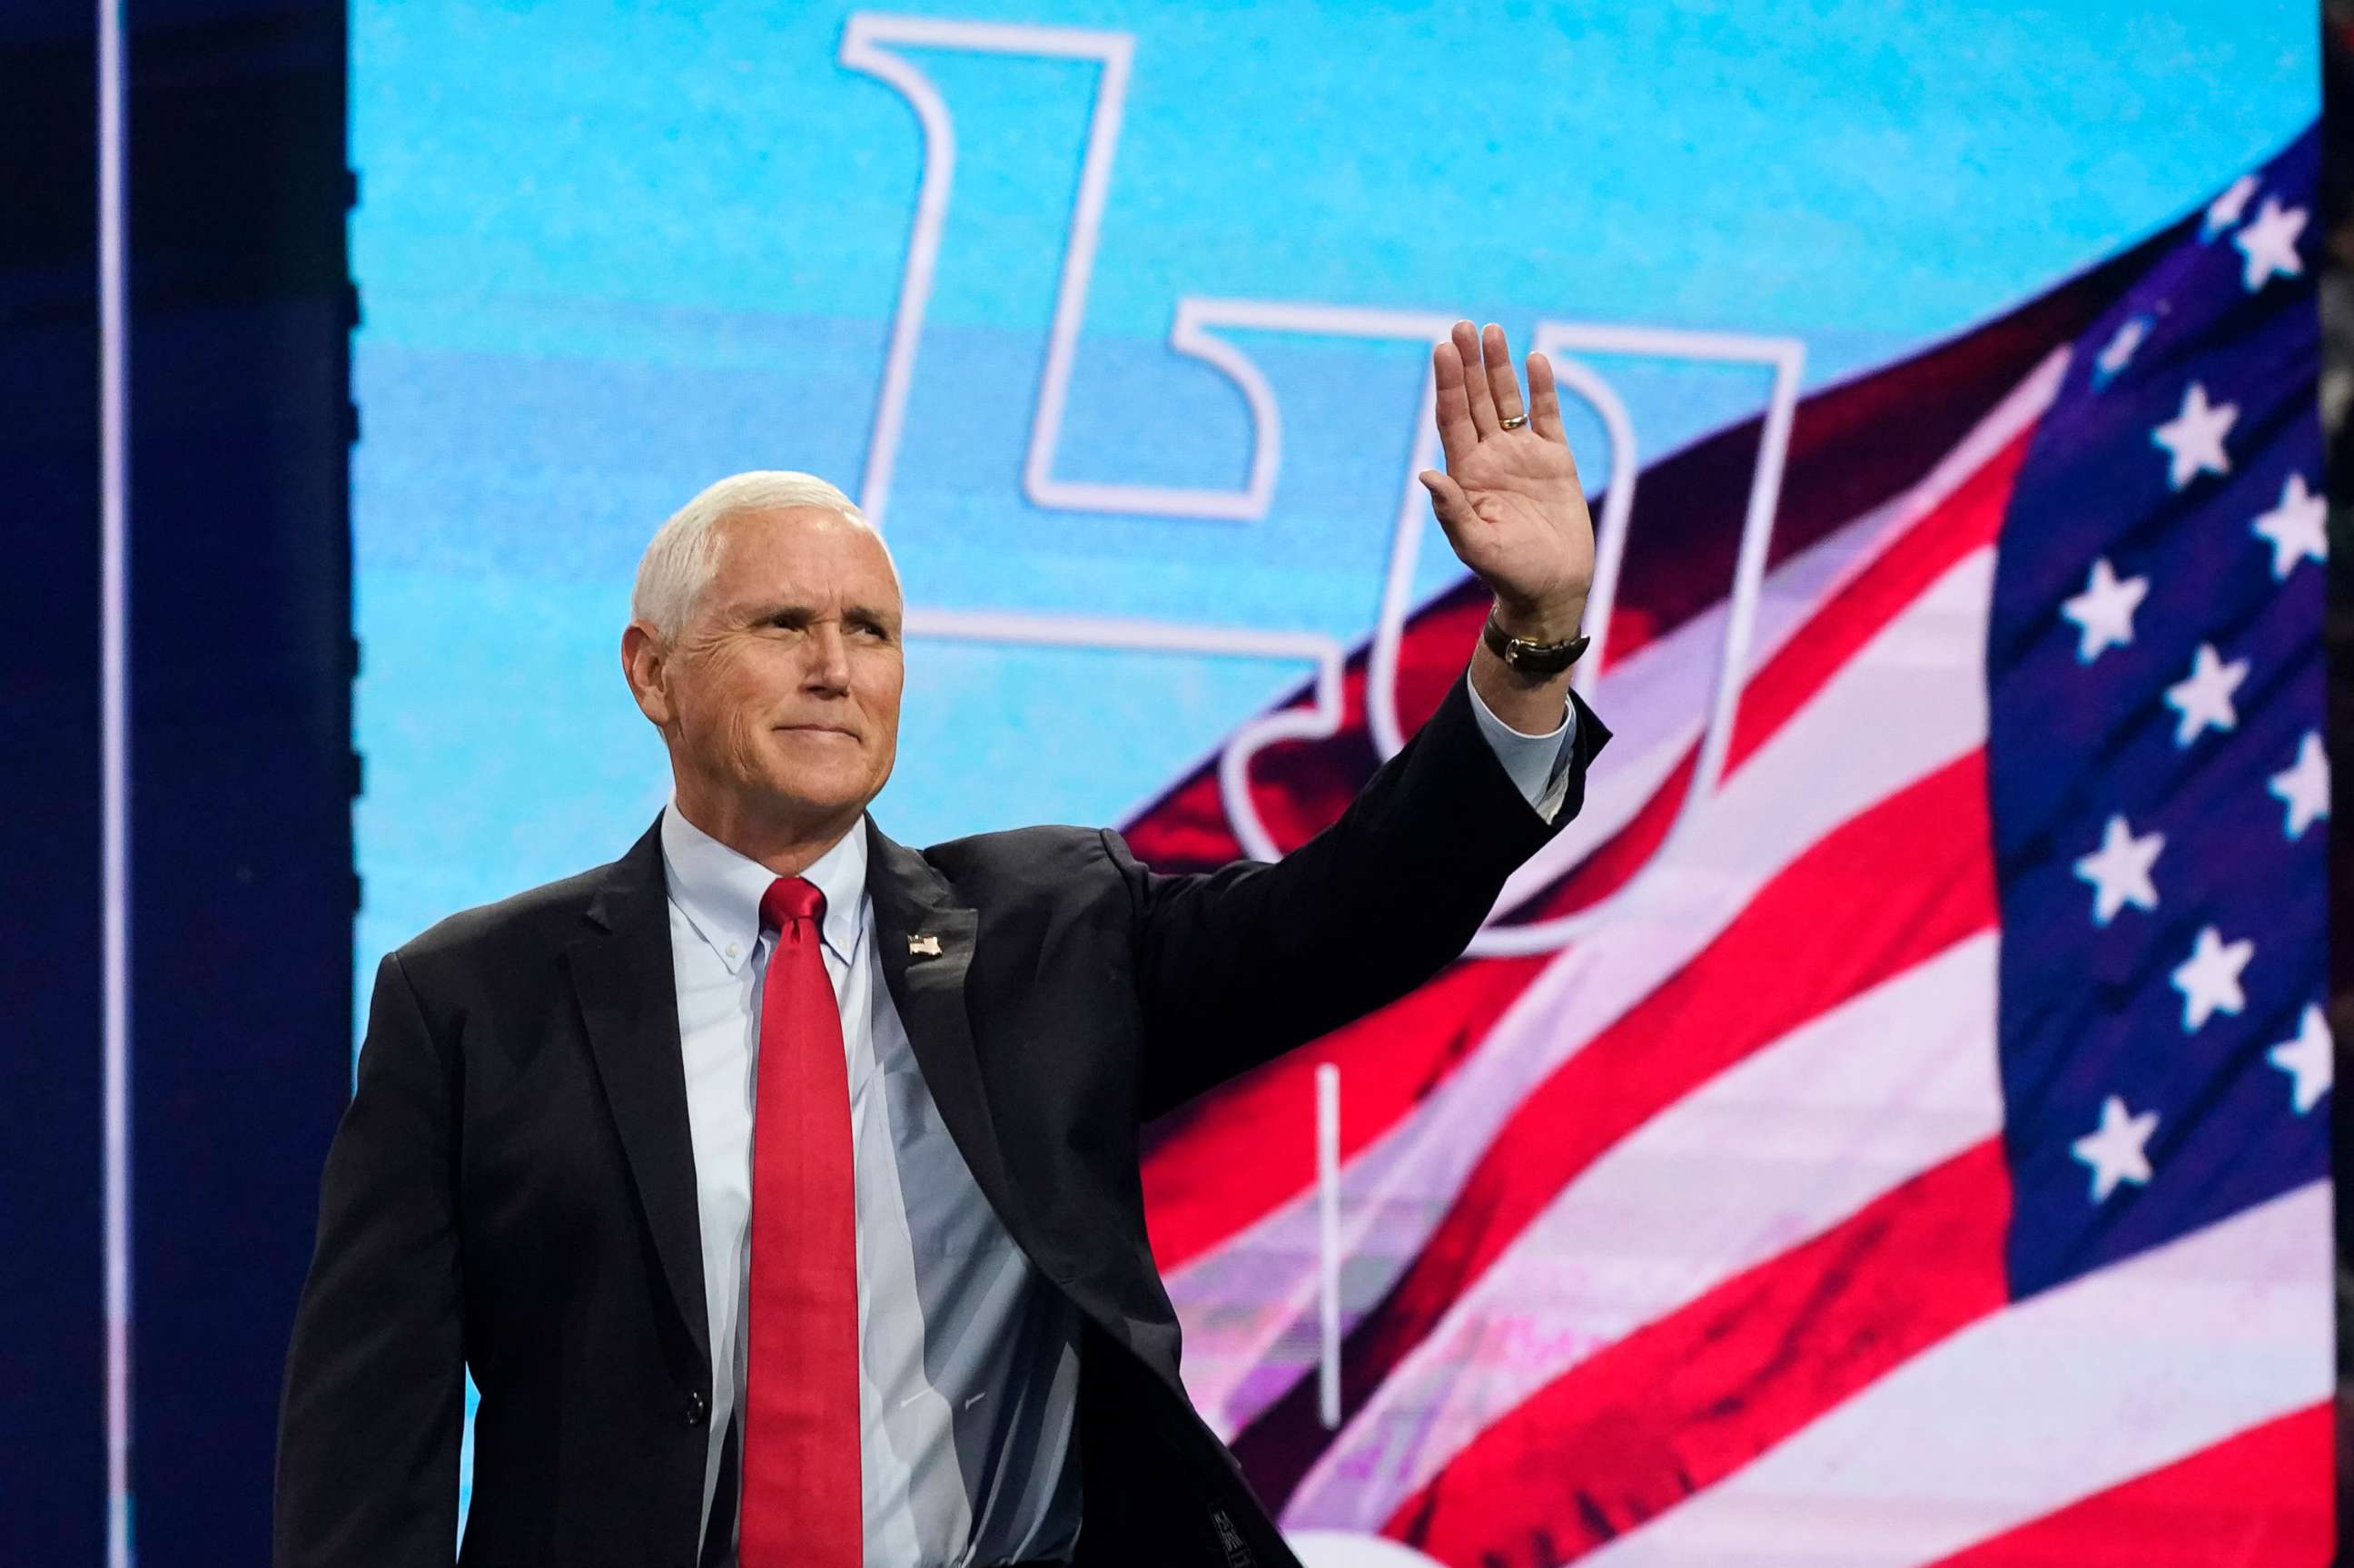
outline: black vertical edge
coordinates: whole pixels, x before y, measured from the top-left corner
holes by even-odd
[[[133,1520],[141,1568],[268,1563],[277,1407],[288,1334],[315,1231],[320,1165],[351,1085],[352,982],[350,326],[355,300],[347,252],[346,21],[339,5],[148,0],[129,7],[133,693]]]
[[[2326,0],[2321,15],[2322,103],[2319,294],[2323,334],[2322,389],[2329,544],[2324,629],[2326,675],[2325,736],[2331,767],[2332,801],[2328,861],[2329,1018],[2340,1063],[2354,1047],[2354,839],[2342,806],[2354,784],[2354,420],[2347,415],[2347,395],[2354,390],[2354,271],[2346,260],[2354,254],[2354,0]],[[2354,1118],[2344,1095],[2329,1096],[2335,1221],[2335,1294],[2337,1324],[2336,1508],[2341,1537],[2354,1515],[2354,1205],[2346,1179],[2354,1159]],[[2334,1561],[2354,1561],[2342,1548]]]
[[[9,632],[0,651],[0,758],[7,806],[0,815],[0,1558],[29,1563],[103,1563],[106,1510],[102,1131],[100,553],[95,7],[50,0],[14,0],[0,8],[0,145],[12,149],[0,207],[0,547],[9,552]]]

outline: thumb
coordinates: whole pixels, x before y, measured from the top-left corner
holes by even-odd
[[[1417,479],[1430,493],[1434,511],[1438,521],[1451,537],[1465,521],[1474,515],[1468,499],[1452,477],[1437,470],[1426,469],[1417,473]]]

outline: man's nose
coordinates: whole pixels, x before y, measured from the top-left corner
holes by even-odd
[[[846,691],[850,683],[850,670],[846,640],[840,623],[822,620],[812,627],[807,646],[808,655],[806,678],[811,684],[836,691]]]

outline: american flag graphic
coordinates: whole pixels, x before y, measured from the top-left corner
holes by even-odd
[[[1288,1531],[1378,1534],[1447,1565],[2325,1563],[2331,1555],[2330,1036],[2324,1016],[2323,514],[2314,260],[2317,140],[2309,132],[2163,233],[1960,339],[1799,404],[1723,777],[1686,830],[1669,836],[1695,774],[1762,420],[1729,429],[1641,471],[1606,664],[1586,693],[1617,732],[1580,817],[1509,890],[1497,919],[1522,924],[1595,908],[1596,921],[1552,951],[1464,959],[1414,994],[1153,1124],[1143,1167],[1156,1251],[1184,1325],[1187,1384]],[[1360,652],[1340,734],[1258,756],[1249,781],[1261,819],[1288,845],[1331,820],[1373,765]],[[1319,1065],[1339,1069],[1340,1420],[1320,1408],[1320,1189],[1310,1128]],[[1213,760],[1124,828],[1141,857],[1171,870],[1236,857]],[[1410,726],[1459,674],[1486,599],[1470,581],[1415,614],[1399,653],[1399,703]]]

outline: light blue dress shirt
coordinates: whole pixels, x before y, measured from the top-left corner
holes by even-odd
[[[1073,1437],[1078,1378],[1076,1308],[1032,1266],[991,1211],[932,1102],[882,976],[866,885],[866,835],[846,833],[802,874],[825,894],[821,951],[842,1012],[855,1175],[863,1494],[866,1568],[960,1568],[1028,1557],[1069,1557],[1078,1537],[1082,1478]],[[774,938],[760,928],[758,906],[775,874],[686,821],[673,795],[661,826],[715,1379],[702,1520],[708,1530],[727,1431],[741,1407],[745,1362],[753,1107],[761,981]],[[1527,736],[1499,720],[1473,689],[1470,695],[1481,732],[1531,805],[1551,821],[1565,795],[1573,709],[1549,735]]]

